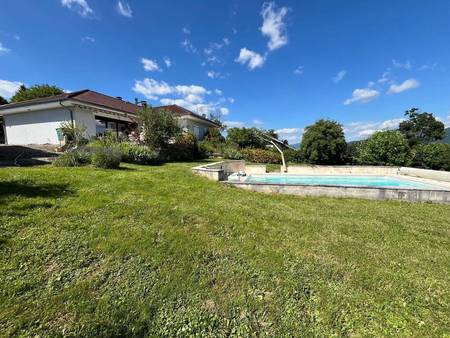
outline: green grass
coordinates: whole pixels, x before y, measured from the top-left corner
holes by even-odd
[[[193,163],[149,167],[128,165],[121,170],[104,170],[87,167],[73,168],[55,168],[50,166],[0,169],[0,336],[132,336],[287,336],[445,336],[450,334],[450,206],[347,199],[315,198],[258,194],[223,185],[192,175],[190,169]]]

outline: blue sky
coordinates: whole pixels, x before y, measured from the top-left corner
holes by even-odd
[[[320,118],[331,118],[343,123],[348,140],[364,138],[376,130],[395,127],[407,108],[416,107],[434,113],[448,125],[450,121],[450,1],[337,1],[208,1],[26,0],[3,0],[0,15],[0,95],[10,97],[19,84],[51,83],[67,90],[91,89],[132,101],[136,97],[147,100],[153,105],[176,103],[200,113],[220,112],[229,126],[255,126],[275,129],[292,143],[297,143],[303,128]]]

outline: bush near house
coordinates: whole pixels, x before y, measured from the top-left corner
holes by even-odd
[[[450,170],[450,145],[441,143],[431,143],[427,144],[420,144],[415,147],[414,150],[413,166],[421,168],[439,170]]]
[[[59,156],[53,161],[53,165],[57,167],[77,167],[89,164],[91,163],[91,154],[88,148],[80,148],[76,149],[72,149],[67,151]]]
[[[123,142],[118,144],[121,151],[122,157],[122,161],[127,163],[131,163],[149,165],[161,163],[161,160],[159,152],[155,150],[151,147],[143,145],[138,145],[127,142]]]
[[[223,148],[223,157],[226,159],[236,160],[240,160],[243,159],[243,156],[238,148],[234,146],[233,146],[228,145]]]
[[[356,160],[358,164],[398,166],[407,165],[411,164],[412,153],[407,140],[399,131],[389,130],[391,131],[384,131],[376,132],[366,141],[361,144],[357,151]]]
[[[174,142],[167,145],[162,151],[162,156],[165,160],[170,161],[175,161],[192,160],[202,158],[203,156],[200,151],[195,135],[191,133],[181,133],[176,136]]]
[[[245,148],[240,150],[240,152],[244,160],[251,162],[258,163],[277,164],[281,163],[281,155],[277,152],[271,151],[273,150],[261,149],[249,148]]]
[[[116,145],[103,145],[99,144],[101,145],[96,145],[92,147],[91,163],[98,168],[111,169],[115,169],[119,168],[120,163],[122,159],[122,154],[120,148]]]

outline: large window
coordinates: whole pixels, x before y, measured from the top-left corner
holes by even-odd
[[[115,132],[118,136],[123,135],[127,135],[128,133],[128,123],[123,121],[114,120],[98,116],[95,117],[96,121],[96,136],[103,136],[107,130],[108,131]]]

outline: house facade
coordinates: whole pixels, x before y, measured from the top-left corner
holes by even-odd
[[[43,145],[47,144],[54,145],[60,145],[63,140],[60,130],[61,123],[71,122],[76,126],[85,128],[87,137],[101,136],[107,131],[115,132],[119,135],[128,133],[136,122],[137,114],[143,106],[125,101],[119,97],[113,97],[89,90],[84,90],[75,92],[21,102],[8,104],[0,106],[0,115],[3,119],[3,143],[14,145]],[[201,115],[195,113],[176,105],[168,105],[155,108],[167,110],[175,116],[180,127],[193,133],[199,140],[203,139],[209,127],[219,127],[216,123]]]

